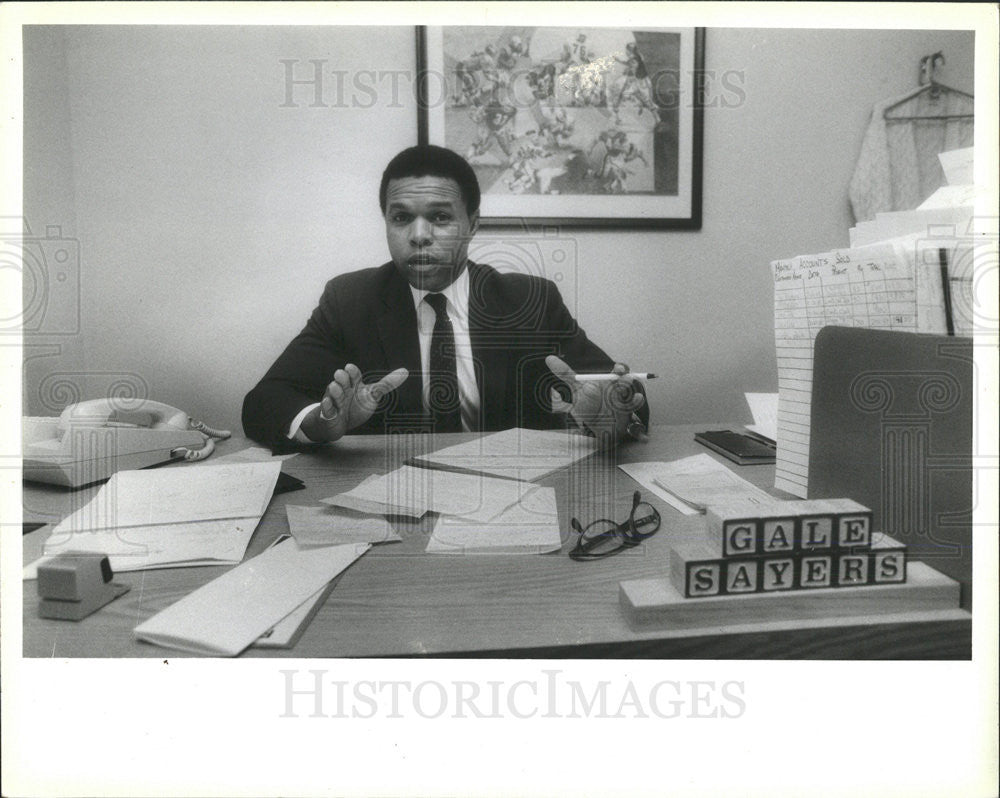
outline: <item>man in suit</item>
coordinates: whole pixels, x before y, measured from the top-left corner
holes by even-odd
[[[603,445],[611,445],[640,428],[648,418],[642,387],[586,336],[571,316],[553,282],[531,275],[502,273],[467,259],[468,244],[478,230],[480,191],[472,166],[454,152],[440,147],[420,146],[404,150],[386,166],[379,192],[391,261],[380,267],[344,274],[329,281],[307,324],[243,401],[243,426],[248,436],[269,445],[333,442],[348,433],[379,433],[400,429],[444,431],[492,431],[515,427],[546,428],[575,427],[600,437]],[[576,371],[619,374],[617,381],[576,382]]]

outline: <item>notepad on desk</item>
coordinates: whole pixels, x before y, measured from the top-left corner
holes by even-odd
[[[759,438],[729,430],[716,430],[695,433],[694,440],[740,465],[767,464],[775,462],[775,446]]]

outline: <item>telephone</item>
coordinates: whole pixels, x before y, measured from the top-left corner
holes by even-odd
[[[190,461],[206,459],[215,449],[214,439],[230,438],[230,431],[212,429],[172,406],[149,400],[115,399],[97,399],[67,406],[59,417],[23,417],[22,422],[23,458],[23,479],[75,487],[110,478],[117,470],[138,469],[180,458]]]

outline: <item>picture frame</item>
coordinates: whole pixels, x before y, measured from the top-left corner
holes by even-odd
[[[621,29],[526,26],[419,26],[416,31],[418,79],[418,141],[451,148],[471,162],[482,187],[481,223],[490,226],[557,226],[682,229],[700,230],[702,211],[704,28]]]

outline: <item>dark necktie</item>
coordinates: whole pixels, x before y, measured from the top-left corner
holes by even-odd
[[[429,385],[428,408],[434,420],[434,429],[439,432],[462,432],[459,387],[457,373],[455,340],[452,324],[446,310],[446,297],[438,292],[425,295],[425,300],[435,312],[436,318],[431,341],[429,363]]]

